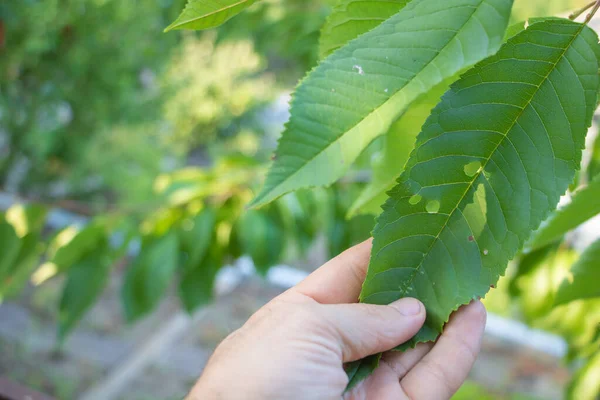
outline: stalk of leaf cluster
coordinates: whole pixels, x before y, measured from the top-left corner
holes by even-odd
[[[600,8],[600,0],[595,0],[593,1],[582,8],[576,11],[569,15],[569,19],[574,20],[576,19],[589,9],[593,9],[588,14],[586,17],[585,23],[588,23],[593,17]]]

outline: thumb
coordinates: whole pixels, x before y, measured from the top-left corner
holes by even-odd
[[[412,298],[403,298],[389,305],[351,304],[325,305],[324,309],[331,327],[334,331],[341,349],[343,357],[343,362],[350,362],[381,352],[387,351],[407,341],[415,335],[423,325],[425,320],[425,308],[421,302]]]

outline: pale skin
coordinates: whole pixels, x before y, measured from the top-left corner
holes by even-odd
[[[449,399],[465,381],[479,351],[486,320],[486,310],[478,300],[462,308],[454,314],[436,343],[422,344],[406,352],[390,352],[389,350],[407,341],[418,331],[425,321],[425,308],[418,300],[406,298],[387,306],[356,304],[366,274],[372,241],[367,241],[345,252],[324,265],[295,287],[280,295],[254,314],[244,326],[233,333],[218,346],[199,380],[187,400],[440,400]],[[385,351],[379,369],[349,393],[343,394],[348,380],[342,364]]]

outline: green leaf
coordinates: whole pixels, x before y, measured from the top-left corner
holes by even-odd
[[[4,221],[0,217],[0,248],[2,249],[0,252],[0,281],[6,278],[13,267],[13,265],[19,254],[21,247],[21,241],[12,225]]]
[[[588,180],[592,181],[596,179],[600,180],[600,133],[596,138],[593,145],[591,149],[591,158],[589,164],[587,168]]]
[[[587,362],[575,375],[567,390],[567,398],[570,400],[596,400],[600,395],[600,352],[598,352],[593,356]]]
[[[12,264],[13,264],[4,278],[0,278],[0,297],[9,297],[16,296],[26,284],[33,270],[39,265],[40,259],[44,251],[44,246],[40,241],[40,235],[36,233],[30,233],[21,238],[21,244],[18,255]]]
[[[102,292],[108,280],[111,265],[112,261],[108,255],[108,246],[105,244],[99,246],[93,251],[72,266],[67,273],[67,279],[63,291],[59,307],[59,320],[58,337],[61,342],[65,339],[85,314],[94,304]]]
[[[19,237],[23,237],[30,233],[41,233],[45,223],[47,214],[47,209],[41,206],[30,204],[26,205],[18,204],[9,208],[6,213],[6,219],[14,228]]]
[[[349,382],[346,389],[347,391],[352,389],[359,383],[369,376],[379,365],[381,358],[382,354],[377,354],[368,357],[362,360],[360,360],[349,363],[345,366],[345,370],[349,379]]]
[[[95,249],[101,241],[105,240],[107,235],[105,227],[101,224],[92,222],[81,230],[73,226],[68,227],[59,232],[49,245],[49,260],[58,266],[59,270],[65,270],[80,260],[89,252]]]
[[[600,263],[600,239],[594,243],[582,254],[580,258],[571,269],[571,274],[561,285],[556,295],[555,302],[556,305],[564,304],[575,300],[592,298],[596,297],[600,297]]]
[[[177,269],[179,261],[179,246],[177,234],[171,232],[162,237],[154,238],[148,238],[142,247],[140,256],[130,267],[127,272],[122,290],[122,299],[126,318],[131,322],[145,315],[154,309],[164,295]]]
[[[187,254],[185,261],[185,269],[189,268],[194,269],[204,258],[210,246],[213,242],[213,235],[215,228],[216,218],[216,214],[214,210],[210,208],[206,208],[192,218],[183,221],[179,234],[181,250]]]
[[[186,7],[176,21],[166,28],[165,33],[172,30],[183,29],[203,30],[216,27],[224,23],[247,8],[254,4],[258,0],[188,0]]]
[[[256,268],[261,273],[265,275],[269,268],[279,262],[285,247],[285,234],[282,228],[281,222],[275,209],[270,209],[266,211],[248,210],[239,220],[237,225],[237,240],[239,240],[241,249],[243,253],[249,255],[252,259]]]
[[[398,177],[403,171],[406,163],[414,146],[417,135],[432,110],[439,102],[441,97],[448,89],[451,82],[444,82],[416,100],[401,118],[392,125],[385,137],[384,149],[381,155],[373,164],[373,178],[350,208],[348,215],[353,216],[359,213],[370,213],[378,215],[381,211],[381,206],[387,198],[386,192],[392,189]]]
[[[349,43],[324,60],[297,88],[291,106],[291,117],[279,142],[274,162],[268,174],[264,188],[251,205],[262,206],[288,192],[309,187],[330,185],[343,175],[358,156],[372,140],[388,131],[390,126],[419,96],[444,80],[496,51],[502,40],[513,0],[413,0],[398,13],[374,29]]]
[[[223,258],[220,251],[213,248],[202,261],[193,268],[185,270],[180,278],[179,289],[179,295],[182,303],[187,311],[191,313],[199,307],[208,303],[212,300],[214,283],[217,274],[219,270],[223,265]]]
[[[320,41],[319,45],[320,57],[324,58],[353,39],[371,30],[398,12],[408,4],[411,0],[342,0],[334,6],[321,31]]]
[[[587,186],[574,194],[570,203],[560,209],[552,215],[536,233],[529,245],[533,250],[542,247],[560,239],[564,235],[581,224],[600,213],[600,179],[596,179]]]
[[[387,304],[406,296],[419,298],[427,308],[427,323],[408,345],[435,340],[452,312],[462,305],[485,295],[505,271],[508,261],[513,258],[531,234],[556,206],[579,168],[586,135],[595,108],[598,85],[598,37],[589,27],[566,20],[536,23],[503,46],[498,53],[476,66],[451,87],[426,123],[399,183],[392,191],[376,226],[370,267],[360,298],[366,303]]]

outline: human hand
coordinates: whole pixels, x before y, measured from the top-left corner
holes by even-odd
[[[404,298],[388,306],[356,304],[367,269],[372,241],[367,241],[349,250],[327,263],[298,285],[277,297],[253,315],[243,327],[229,336],[219,345],[187,400],[340,400],[348,382],[342,363],[354,361],[376,353],[387,351],[408,340],[420,329],[425,320],[425,307],[415,299]],[[486,311],[481,302],[475,302],[457,311],[436,343],[419,344],[416,348],[403,352],[388,352],[384,354],[379,369],[342,398],[349,400],[385,400],[389,399],[436,400],[449,399],[465,381],[479,351],[485,325]]]

